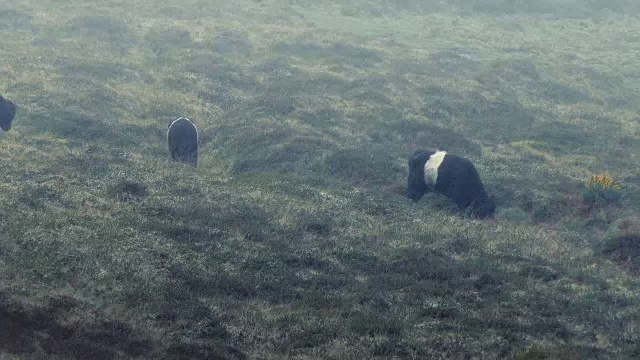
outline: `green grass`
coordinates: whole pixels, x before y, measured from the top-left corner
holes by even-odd
[[[639,356],[640,191],[637,170],[640,142],[638,60],[639,7],[624,1],[543,2],[518,8],[496,0],[439,2],[240,1],[230,2],[189,1],[147,2],[40,2],[24,0],[0,7],[0,91],[20,108],[12,129],[0,137],[0,358],[296,359],[483,358],[545,359],[632,358]],[[496,221],[475,221],[457,213],[447,199],[431,194],[415,205],[405,198],[407,156],[417,148],[438,148],[466,156],[475,163],[489,192],[497,197]],[[202,135],[198,168],[168,163],[165,134],[168,120],[184,115],[196,121]],[[620,183],[620,198],[611,203],[585,204],[582,185],[592,174],[608,173]]]

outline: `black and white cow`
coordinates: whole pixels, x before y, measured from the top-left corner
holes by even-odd
[[[13,119],[14,119],[16,111],[15,105],[10,101],[0,96],[0,127],[2,130],[7,131],[11,129]]]
[[[494,217],[495,205],[493,198],[488,196],[481,181],[480,177],[475,167],[468,159],[441,151],[418,150],[413,153],[408,162],[409,167],[408,180],[408,191],[407,196],[414,201],[418,201],[425,193],[433,191],[445,195],[454,201],[460,210],[467,211],[473,216],[480,218]]]
[[[173,161],[188,163],[194,166],[197,166],[198,153],[198,146],[199,138],[198,131],[194,123],[190,120],[186,118],[180,117],[169,124],[167,136],[169,152]]]

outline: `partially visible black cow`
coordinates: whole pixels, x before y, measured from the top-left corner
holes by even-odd
[[[467,159],[441,151],[416,150],[409,159],[408,188],[407,196],[414,201],[418,201],[425,193],[433,191],[444,195],[452,199],[461,211],[467,211],[473,216],[480,218],[488,218],[493,217],[495,210],[495,205],[493,197],[488,197],[475,166]]]
[[[188,163],[194,166],[197,166],[198,151],[198,142],[199,138],[198,131],[194,123],[190,120],[186,118],[180,117],[169,124],[167,135],[168,145],[172,161]]]
[[[14,119],[16,111],[15,105],[10,101],[0,96],[0,127],[2,130],[7,131],[11,129],[13,119]]]

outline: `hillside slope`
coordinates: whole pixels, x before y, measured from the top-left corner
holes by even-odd
[[[114,0],[57,2],[18,0],[0,8],[0,92],[20,107],[12,131],[0,133],[0,358],[286,359],[491,358],[542,359],[632,358],[639,355],[640,245],[640,135],[639,20],[631,10],[586,8],[550,16],[541,8],[501,13],[492,8],[433,8],[356,2],[210,1],[123,2]],[[432,194],[414,205],[405,198],[406,157],[417,148],[443,149],[472,159],[499,206],[495,221],[477,221],[457,214],[447,200]],[[201,129],[199,168],[167,163],[166,122],[179,116],[191,117]],[[607,172],[621,187],[594,202],[584,185],[591,175]]]

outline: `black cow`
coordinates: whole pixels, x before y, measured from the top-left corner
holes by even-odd
[[[198,131],[194,123],[190,120],[186,118],[180,117],[169,124],[167,135],[168,145],[172,161],[188,163],[194,166],[197,166],[198,151],[198,144],[199,138]]]
[[[0,96],[0,127],[2,130],[7,131],[11,129],[13,119],[14,119],[16,111],[15,105],[10,101]]]
[[[414,152],[409,159],[408,188],[407,196],[414,201],[418,201],[425,193],[433,191],[444,195],[453,200],[460,210],[467,211],[472,215],[479,218],[488,218],[493,217],[495,210],[495,203],[493,197],[488,197],[476,168],[468,159],[441,151],[430,151],[421,149]]]

